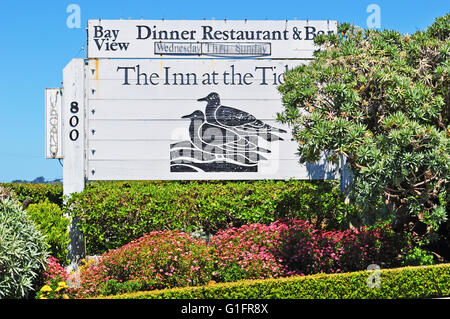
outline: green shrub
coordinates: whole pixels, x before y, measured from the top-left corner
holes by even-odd
[[[111,299],[387,299],[410,298],[425,298],[450,296],[450,264],[440,264],[442,265],[399,268],[395,269],[384,269],[379,272],[380,288],[369,288],[368,281],[373,272],[363,271],[351,273],[335,274],[319,274],[310,276],[260,280],[248,280],[232,283],[225,283],[196,287],[191,287],[135,293],[105,297]]]
[[[433,255],[429,252],[418,247],[413,247],[406,255],[402,257],[402,264],[406,266],[413,266],[430,265],[434,264],[434,260]]]
[[[13,191],[17,195],[17,199],[23,204],[26,200],[30,204],[36,204],[42,201],[48,200],[49,201],[56,204],[61,207],[63,203],[63,190],[62,185],[56,184],[42,184],[20,183],[4,183],[3,186]]]
[[[87,250],[89,254],[100,254],[107,250],[119,247],[152,231],[167,229],[184,231],[189,233],[199,231],[208,234],[214,234],[217,230],[252,223],[270,223],[278,219],[295,217],[310,221],[317,226],[324,226],[330,228],[346,227],[346,216],[352,213],[350,207],[344,204],[339,192],[329,181],[292,181],[212,182],[99,182],[89,184],[83,192],[73,195],[68,203],[74,215],[81,217],[80,227],[86,238]]]
[[[49,246],[50,254],[61,261],[66,260],[67,252],[67,247],[69,243],[69,237],[68,228],[70,221],[67,217],[64,216],[61,208],[57,204],[51,203],[47,200],[37,204],[31,204],[26,210],[30,217],[37,226],[43,235],[45,235],[45,239]]]
[[[321,151],[333,151],[329,159],[337,163],[340,155],[344,156],[353,175],[352,184],[348,191],[349,199],[361,209],[363,221],[368,224],[388,213],[394,220],[395,231],[412,231],[419,235],[426,234],[440,256],[450,259],[449,241],[450,237],[449,217],[450,199],[450,66],[450,13],[438,18],[427,30],[409,35],[390,30],[365,30],[347,23],[338,25],[338,33],[317,36],[314,41],[324,49],[316,51],[314,61],[286,72],[284,84],[279,87],[285,109],[277,118],[291,126],[293,135],[298,142],[299,162],[313,162],[319,159]]]
[[[0,199],[0,298],[27,298],[32,296],[40,274],[44,267],[48,256],[47,249],[47,245],[43,237],[30,219],[17,202],[10,199]]]

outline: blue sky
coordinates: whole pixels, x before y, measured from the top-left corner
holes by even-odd
[[[62,177],[62,168],[57,160],[44,159],[45,146],[44,133],[44,96],[46,87],[61,87],[62,69],[74,57],[85,57],[83,50],[86,40],[85,26],[88,19],[126,19],[130,18],[139,19],[213,19],[309,19],[313,20],[332,19],[341,22],[349,22],[365,27],[368,14],[365,10],[369,4],[377,4],[381,9],[381,28],[398,30],[403,33],[411,33],[424,29],[433,22],[435,18],[449,12],[450,7],[448,0],[408,1],[403,0],[339,1],[304,1],[300,0],[290,1],[279,0],[265,1],[234,0],[218,1],[180,1],[176,0],[164,1],[143,0],[109,1],[17,1],[3,0],[0,12],[1,69],[0,86],[1,99],[0,110],[0,182],[8,182],[15,179],[33,179],[39,175],[51,179]],[[81,9],[81,29],[71,29],[66,26],[67,15],[66,8],[71,4],[77,4]]]

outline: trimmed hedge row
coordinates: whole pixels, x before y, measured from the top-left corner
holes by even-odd
[[[297,218],[310,221],[316,228],[335,229],[347,229],[349,218],[355,215],[353,208],[343,202],[342,196],[333,181],[314,180],[316,181],[292,180],[288,181],[141,181],[115,182],[90,182],[82,193],[74,194],[68,203],[72,216],[81,216],[80,228],[85,235],[88,254],[100,254],[110,249],[115,249],[152,231],[169,229],[193,233],[205,238],[218,230],[253,223],[263,223],[268,224],[278,219]],[[63,208],[63,190],[60,184],[6,183],[1,185],[13,191],[20,202],[28,205],[48,201]]]
[[[369,288],[367,283],[369,276],[375,273],[364,271],[339,274],[321,274],[299,277],[293,277],[277,279],[255,280],[248,280],[231,283],[214,284],[205,286],[180,288],[133,293],[106,297],[100,297],[107,299],[388,299],[411,298],[426,298],[450,296],[450,264],[439,264],[441,265],[398,268],[394,269],[384,269],[380,271],[380,288]]]
[[[215,181],[201,182],[196,181],[188,182],[163,181],[147,182],[91,182],[84,191],[73,195],[69,202],[71,214],[79,216],[82,221],[80,227],[86,238],[87,250],[89,254],[100,254],[110,249],[117,248],[152,231],[165,230],[178,230],[190,233],[196,232],[201,236],[212,234],[221,229],[252,223],[263,223],[267,224],[279,219],[290,218],[298,218],[312,222],[317,228],[326,227],[330,229],[347,227],[346,219],[351,213],[351,207],[344,204],[339,190],[329,181],[259,181],[219,182]]]
[[[29,201],[28,204],[36,204],[47,200],[62,207],[63,203],[63,189],[62,185],[58,184],[43,184],[21,183],[3,183],[2,186],[7,188],[13,191],[17,196],[17,200],[23,203],[27,200]]]

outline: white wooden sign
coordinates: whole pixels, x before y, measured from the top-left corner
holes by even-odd
[[[317,35],[337,32],[337,22],[328,20],[315,21],[301,20],[177,20],[88,20],[88,58],[225,58],[229,59],[238,58],[292,58],[296,59],[305,58],[312,58],[315,47],[313,41]]]
[[[287,69],[300,65],[303,61],[237,60],[208,60],[90,59],[84,68],[86,76],[86,175],[89,180],[189,180],[287,179],[333,178],[332,167],[324,163],[303,166],[298,163],[297,143],[293,141],[289,128],[276,121],[276,113],[282,111],[281,96],[276,87],[283,82],[283,74]]]
[[[51,159],[59,159],[63,158],[62,140],[62,88],[48,88],[45,92],[45,115],[46,123],[45,121],[46,139],[46,146],[45,157]]]

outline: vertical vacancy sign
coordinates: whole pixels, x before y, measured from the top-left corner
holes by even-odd
[[[61,88],[50,88],[45,91],[45,121],[46,140],[45,144],[46,146],[45,157],[51,159],[59,159],[63,158],[62,143],[62,89]]]

